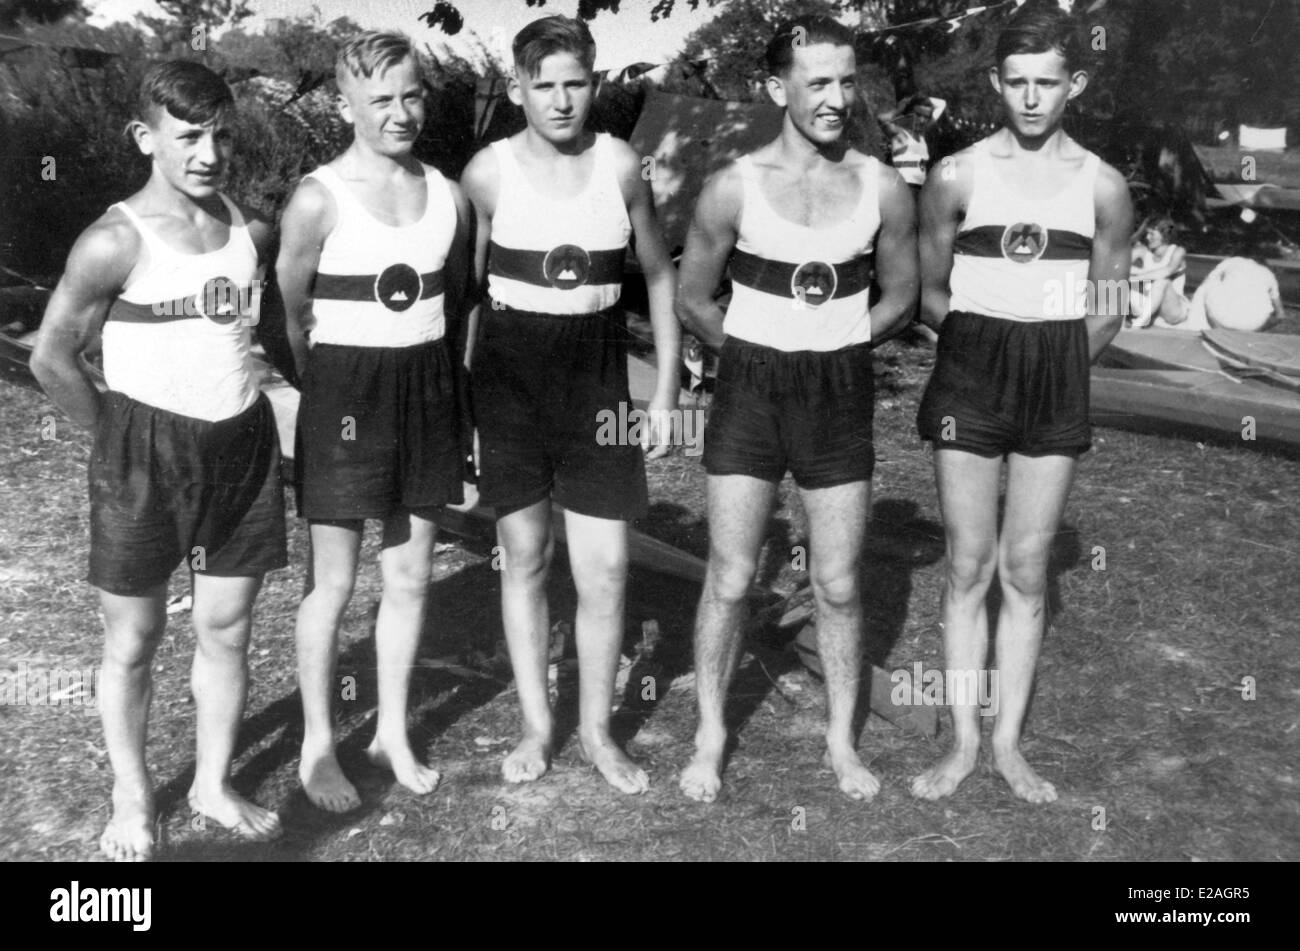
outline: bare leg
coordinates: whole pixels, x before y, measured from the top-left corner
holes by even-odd
[[[1075,457],[1056,455],[1032,458],[1013,454],[1009,458],[1006,512],[998,548],[998,569],[1003,599],[998,621],[995,647],[999,674],[998,714],[993,735],[994,764],[1018,797],[1034,803],[1053,802],[1057,797],[1055,788],[1031,769],[1019,751],[1019,739],[1029,699],[1045,622],[1047,569],[1052,543],[1061,520],[1076,465]]]
[[[947,568],[942,614],[945,668],[956,671],[979,670],[984,667],[988,645],[987,615],[985,601],[997,561],[997,511],[1001,459],[984,457],[955,449],[936,449],[933,454],[935,473],[946,538]],[[952,794],[977,765],[980,742],[979,712],[975,704],[949,706],[953,729],[953,746],[941,761],[912,780],[911,793],[918,798],[937,799]]]
[[[809,520],[811,581],[817,610],[818,653],[822,664],[828,699],[827,760],[835,773],[841,791],[850,799],[870,801],[879,789],[879,780],[863,765],[855,749],[853,723],[859,692],[863,616],[858,571],[870,508],[871,485],[867,480],[823,489],[803,490],[801,494]]]
[[[497,538],[502,547],[502,608],[503,624],[521,706],[522,738],[513,751],[505,757],[502,768],[503,778],[512,783],[535,781],[549,769],[553,738],[553,718],[548,691],[549,613],[545,587],[554,548],[550,500],[545,500],[500,518],[497,523]]]
[[[609,729],[614,683],[617,675],[623,631],[627,567],[628,534],[626,521],[595,518],[566,510],[566,531],[571,569],[578,595],[575,631],[579,663],[580,711],[579,738],[584,757],[594,765],[610,785],[627,794],[638,794],[649,790],[648,775],[613,742]]]
[[[748,594],[753,580],[777,485],[746,476],[732,475],[708,477],[708,515],[710,546],[706,578],[698,608],[695,627],[695,670],[699,717],[693,758],[681,774],[680,787],[687,797],[706,803],[714,800],[721,788],[721,772],[727,736],[724,718],[726,695],[738,661]]]
[[[253,604],[261,584],[262,577],[220,577],[194,573],[192,580],[194,596],[192,620],[197,638],[191,681],[196,707],[197,730],[196,773],[188,796],[191,808],[246,838],[263,841],[283,834],[278,814],[249,802],[235,792],[229,783],[236,736],[244,711],[248,682],[247,657]]]
[[[304,729],[299,776],[308,799],[318,807],[333,812],[344,812],[360,805],[361,800],[353,784],[345,777],[336,758],[332,698],[335,692],[339,625],[353,592],[364,523],[360,520],[346,523],[310,523],[312,583],[298,610],[296,633],[298,676],[304,711]]]
[[[376,627],[376,649],[378,664],[378,718],[376,735],[367,752],[373,763],[393,771],[398,782],[417,794],[427,794],[436,788],[440,777],[437,771],[418,763],[410,746],[406,725],[410,677],[424,622],[436,527],[433,521],[415,514],[403,514],[386,521],[384,528],[384,546],[381,553],[383,589]]]
[[[165,584],[140,597],[127,597],[99,591],[106,632],[98,700],[108,755],[113,770],[112,815],[100,839],[100,849],[113,861],[145,861],[153,856],[155,845],[153,792],[145,757],[147,722],[151,693],[151,667],[156,648],[165,627]]]

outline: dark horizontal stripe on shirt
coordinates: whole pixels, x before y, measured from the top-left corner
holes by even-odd
[[[314,299],[379,302],[376,296],[376,285],[379,275],[346,275],[317,273],[311,294]],[[443,270],[420,274],[421,288],[419,299],[423,300],[433,298],[444,292]]]
[[[796,270],[803,265],[764,258],[736,248],[729,262],[732,281],[759,291],[788,299],[794,299],[792,284]],[[833,264],[836,273],[837,283],[832,299],[846,298],[867,290],[870,286],[873,276],[874,255],[868,254],[850,260]]]
[[[1007,226],[997,225],[986,225],[959,232],[953,244],[953,253],[973,256],[1003,258],[1002,241]],[[1035,259],[1026,255],[1026,260],[1090,260],[1093,239],[1075,232],[1056,229],[1047,229],[1047,243],[1043,254]]]
[[[131,302],[118,297],[113,303],[105,319],[127,323],[157,323],[208,317],[200,308],[196,296],[149,303]],[[238,296],[230,301],[234,309],[218,316],[234,319],[242,316],[252,293],[249,288],[239,289]]]
[[[548,287],[555,286],[545,277],[544,264],[549,251],[517,249],[502,246],[494,242],[489,243],[489,274],[538,286]],[[586,251],[590,268],[582,285],[622,284],[623,266],[626,248],[610,249]]]

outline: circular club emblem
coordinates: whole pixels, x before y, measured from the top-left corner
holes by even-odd
[[[422,291],[422,279],[412,266],[402,263],[387,266],[376,278],[374,290],[375,299],[387,309],[398,312],[404,311],[410,307],[420,298]]]
[[[802,263],[795,271],[791,281],[791,293],[794,298],[809,306],[818,306],[832,299],[837,288],[838,278],[833,265],[818,260]]]
[[[1047,230],[1039,224],[1021,222],[1007,227],[1002,235],[1001,250],[1004,258],[1020,263],[1028,263],[1039,259],[1047,248]]]
[[[202,314],[216,323],[226,325],[238,319],[243,313],[240,287],[231,279],[224,276],[217,276],[206,281],[199,295],[199,302]]]
[[[543,264],[544,277],[550,285],[562,290],[572,289],[585,283],[590,270],[590,259],[588,253],[580,247],[570,244],[565,244],[556,247],[546,254]]]

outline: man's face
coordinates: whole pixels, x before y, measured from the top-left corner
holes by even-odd
[[[162,107],[147,121],[135,123],[133,130],[137,145],[144,154],[151,156],[155,169],[173,188],[191,198],[198,200],[209,198],[217,193],[225,177],[233,152],[233,134],[228,111],[221,112],[211,123],[199,124],[180,119]]]
[[[820,43],[795,48],[791,68],[784,76],[768,78],[768,92],[777,104],[785,107],[789,120],[804,137],[819,146],[832,144],[839,140],[847,127],[851,109],[857,97],[855,55],[852,47]]]
[[[347,74],[340,90],[340,111],[344,119],[353,126],[356,139],[378,154],[394,157],[409,154],[425,122],[424,94],[415,63],[409,58],[392,64],[383,71],[376,70],[370,77]]]
[[[1021,137],[1035,139],[1046,137],[1059,128],[1068,101],[1081,93],[1086,85],[1087,77],[1083,71],[1069,72],[1065,58],[1056,50],[1040,53],[1017,54],[1006,57],[1000,67],[990,70],[991,83],[1001,97],[1007,122]]]
[[[529,126],[548,141],[558,144],[571,141],[581,135],[595,95],[596,85],[593,74],[576,55],[566,52],[559,52],[543,58],[535,75],[528,76],[516,65],[516,78],[509,86],[509,99],[522,107]]]

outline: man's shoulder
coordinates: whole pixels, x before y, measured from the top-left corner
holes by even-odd
[[[490,143],[480,149],[470,160],[461,174],[460,183],[472,197],[480,189],[492,185],[499,179],[499,164],[494,143]]]

